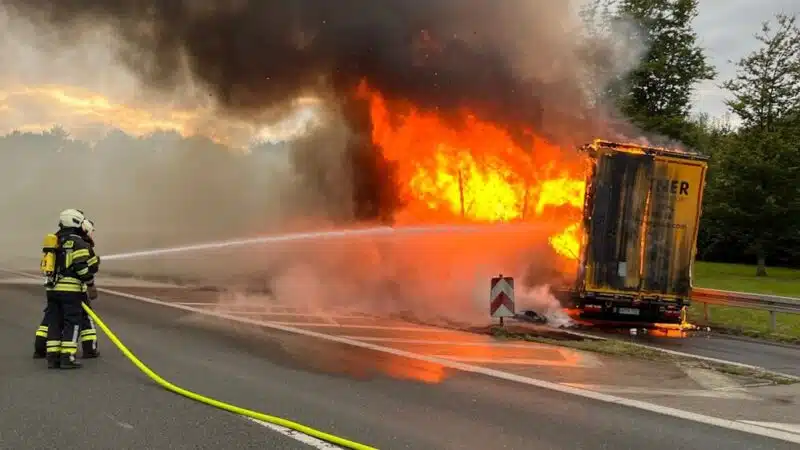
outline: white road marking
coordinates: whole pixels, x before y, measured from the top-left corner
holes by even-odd
[[[562,348],[558,349],[564,359],[577,359],[573,363],[573,365],[587,368],[602,368],[604,365],[598,357],[587,351],[579,351]]]
[[[335,449],[339,449],[343,448],[333,444],[285,427],[256,419],[248,417],[245,417],[247,420],[272,430],[278,433],[305,444],[313,448],[326,450]]]
[[[158,288],[181,289],[186,289],[186,287],[177,285],[141,280],[130,278],[102,278],[98,277],[97,282],[107,286],[130,288]],[[20,273],[22,276],[14,278],[0,278],[0,284],[5,285],[43,285],[43,279],[34,275]]]
[[[362,316],[345,315],[327,314],[322,312],[316,313],[305,313],[283,312],[273,312],[261,310],[253,310],[251,311],[232,308],[208,308],[208,309],[219,312],[243,315],[257,316],[296,317],[309,317],[318,318],[322,320],[337,319],[363,320],[366,318]],[[335,322],[328,322],[334,325],[338,324]],[[185,305],[187,303],[179,303]]]
[[[676,356],[691,358],[711,362],[753,370],[763,373],[775,375],[784,378],[796,381],[800,381],[800,376],[796,376],[766,369],[766,368],[743,363],[715,358],[689,353],[672,350],[653,346],[629,341],[629,340],[624,341],[631,345]],[[617,340],[622,340],[592,334],[569,330],[562,330],[564,333],[576,336],[606,341]]]
[[[308,311],[304,308],[302,312],[290,311],[296,308],[286,305],[271,305],[260,308],[254,308],[253,305],[220,304],[209,302],[174,302],[177,304],[192,306],[201,306],[218,312],[251,316],[301,317],[309,317],[319,319],[329,326],[340,326],[338,320],[356,320],[375,319],[366,315],[358,314],[338,314],[334,312],[322,311]],[[282,311],[274,311],[277,309]]]
[[[444,354],[431,354],[430,356],[447,359],[447,360],[467,363],[480,364],[511,365],[549,366],[554,366],[575,367],[581,365],[572,362],[559,360],[550,360],[526,358],[485,358],[461,356],[455,356]]]
[[[800,435],[800,424],[785,423],[771,422],[763,422],[744,420],[740,420],[740,422],[760,426],[766,427],[774,429],[781,430]]]
[[[721,388],[713,389],[716,391],[727,391],[731,390],[744,392],[748,389],[768,386],[772,386],[776,383],[769,381],[765,381],[761,382],[752,382],[736,386],[736,387],[725,388]]]
[[[709,390],[730,390],[740,388],[740,384],[733,380],[732,378],[714,370],[686,366],[678,363],[679,368],[690,378],[703,388]]]
[[[373,342],[395,343],[402,344],[429,345],[462,346],[496,347],[505,348],[536,349],[546,348],[551,349],[554,347],[548,345],[535,343],[525,344],[518,344],[502,342],[461,341],[432,340],[412,339],[385,337],[375,337],[351,335],[343,336],[342,337],[350,339]]]
[[[705,397],[719,399],[736,399],[758,401],[763,400],[743,392],[731,391],[676,389],[664,389],[645,387],[631,387],[608,385],[596,385],[576,383],[562,383],[563,385],[595,391],[601,392],[623,394],[662,396]]]
[[[188,306],[205,306],[209,307],[217,305],[215,304],[217,303],[209,302],[175,302],[175,304],[183,305]]]
[[[275,321],[263,322],[280,326],[297,327],[330,328],[344,328],[395,331],[422,332],[453,333],[453,331],[436,328],[431,328],[407,326],[371,325],[355,325],[341,324],[319,323],[284,322]]]
[[[17,278],[8,278],[0,279],[0,284],[15,285],[42,285],[43,283],[42,281],[34,279],[30,277],[21,277]]]
[[[306,308],[299,308],[280,305],[276,305],[266,304],[262,305],[246,304],[238,304],[220,303],[213,301],[209,301],[205,302],[174,302],[177,304],[181,304],[191,306],[200,306],[210,308],[217,310],[228,310],[234,312],[270,313],[277,309],[282,310],[290,310],[294,311],[302,309],[304,312],[309,310]]]
[[[167,302],[155,299],[123,292],[100,288],[98,291],[151,304],[172,308],[255,326],[263,327],[344,344],[440,365],[444,367],[469,373],[479,374],[495,378],[607,403],[625,406],[667,416],[732,430],[794,443],[800,444],[800,434],[735,420],[721,418],[637,400],[620,397],[524,376],[484,367],[457,362],[438,357],[428,356],[333,335],[329,335],[305,329],[249,319]]]
[[[126,422],[121,421],[116,419],[113,415],[109,414],[105,415],[118,426],[125,429],[132,430],[134,429],[134,426]]]
[[[341,319],[342,317],[326,314],[319,314],[315,317],[318,317],[330,324],[339,325],[339,323],[334,319]],[[349,318],[350,317],[343,317],[345,318]],[[309,315],[312,316],[314,315]]]

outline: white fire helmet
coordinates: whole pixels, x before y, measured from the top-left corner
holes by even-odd
[[[59,228],[83,228],[86,219],[84,214],[82,211],[75,209],[66,209],[61,212],[59,218]]]

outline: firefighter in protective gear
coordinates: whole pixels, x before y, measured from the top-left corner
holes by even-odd
[[[81,308],[82,318],[79,339],[81,344],[82,358],[86,359],[99,357],[97,341],[97,333],[95,325],[90,316]],[[47,308],[46,306],[42,320],[36,332],[34,347],[34,359],[42,359],[46,357],[46,345],[48,330],[48,321]],[[94,237],[94,223],[89,219],[85,219],[82,236],[93,250],[95,246]],[[87,297],[84,302],[91,307],[91,300]]]
[[[87,239],[87,228],[91,226],[82,211],[74,209],[68,209],[61,212],[60,216],[55,266],[55,274],[46,284],[47,301],[46,316],[47,327],[46,356],[49,368],[57,368],[68,369],[81,367],[75,356],[77,352],[79,335],[83,318],[82,304],[86,299],[93,300],[97,296],[94,286],[94,277],[99,267],[100,260]]]

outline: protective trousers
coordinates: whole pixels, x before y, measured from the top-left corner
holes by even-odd
[[[48,291],[47,295],[46,322],[48,327],[46,345],[46,355],[48,362],[48,367],[55,368],[71,368],[80,367],[75,358],[78,348],[78,343],[81,325],[83,318],[81,302],[87,297],[85,293],[78,292]]]
[[[82,358],[93,358],[99,356],[96,326],[90,316],[81,308],[82,317],[79,336],[79,341],[81,345],[82,353]],[[46,345],[48,333],[48,323],[47,306],[44,311],[44,316],[36,332],[34,347],[34,358],[46,358]],[[84,301],[90,308],[91,304],[87,297]]]

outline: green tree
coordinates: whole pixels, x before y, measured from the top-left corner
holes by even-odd
[[[686,143],[691,146],[710,156],[709,167],[703,201],[703,210],[698,239],[698,258],[702,260],[720,260],[728,262],[743,262],[736,258],[736,250],[742,247],[742,243],[729,233],[727,225],[720,214],[715,214],[717,206],[725,199],[726,192],[722,189],[718,189],[717,177],[723,174],[721,166],[722,156],[735,145],[737,136],[730,121],[722,120],[712,120],[706,116],[700,116],[690,122],[692,130]]]
[[[777,14],[775,28],[768,22],[763,23],[761,32],[755,35],[762,46],[737,63],[737,73],[734,78],[723,83],[723,87],[732,93],[734,99],[726,101],[727,105],[741,120],[746,129],[759,132],[774,132],[800,106],[800,34],[796,22],[796,16]]]
[[[774,27],[769,23],[763,23],[761,32],[755,36],[762,46],[738,62],[736,76],[722,84],[733,96],[726,104],[742,123],[737,135],[735,144],[718,155],[719,172],[713,180],[713,202],[709,213],[717,220],[724,221],[728,234],[745,245],[746,252],[756,255],[758,276],[766,276],[767,258],[775,255],[787,238],[797,235],[796,225],[800,215],[798,196],[800,192],[800,154],[798,150],[800,102],[800,33],[794,16],[777,14]]]
[[[687,120],[691,111],[692,95],[696,84],[701,81],[713,79],[716,74],[714,69],[708,62],[704,51],[698,44],[698,38],[692,27],[692,22],[697,14],[698,0],[618,0],[615,20],[632,20],[639,26],[637,31],[629,35],[630,40],[645,42],[648,47],[641,64],[621,81],[622,89],[617,89],[618,95],[617,103],[623,112],[644,130],[657,132],[674,139],[682,140],[687,130]]]

